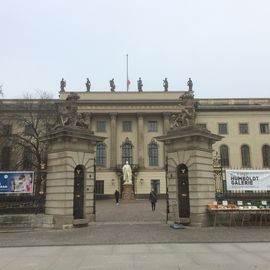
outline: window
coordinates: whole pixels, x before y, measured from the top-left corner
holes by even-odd
[[[269,132],[269,124],[267,123],[260,123],[260,130],[261,134],[268,134]]]
[[[224,167],[229,167],[229,155],[228,146],[226,145],[221,145],[220,147],[220,151],[221,165]]]
[[[218,127],[219,134],[228,134],[227,128],[227,124],[225,123],[220,123],[219,122]]]
[[[207,124],[205,123],[198,123],[197,125],[198,127],[203,129],[207,129]]]
[[[103,143],[98,143],[96,147],[96,165],[99,166],[106,166],[106,145]]]
[[[101,121],[102,120],[96,122],[96,131],[99,132],[106,132],[106,121],[103,120]]]
[[[156,194],[160,194],[160,180],[151,180],[151,190],[154,189],[154,191]]]
[[[239,123],[239,133],[242,134],[248,134],[248,124],[246,123]]]
[[[10,166],[11,154],[11,147],[7,146],[6,146],[2,148],[1,155],[0,166],[1,164],[1,170],[10,170]]]
[[[270,165],[270,146],[268,145],[264,145],[262,148],[263,163],[263,167],[268,167],[269,169]]]
[[[32,124],[29,124],[25,126],[25,135],[28,136],[34,136],[35,132],[34,128]]]
[[[104,194],[104,180],[97,180],[95,183],[95,193],[98,194]]]
[[[148,146],[149,163],[149,166],[158,166],[158,144],[155,142],[151,142]]]
[[[241,147],[241,153],[242,163],[242,167],[250,168],[251,167],[250,158],[250,152],[249,147],[248,145],[244,145],[242,146]]]
[[[12,125],[4,125],[3,128],[3,136],[5,136],[6,137],[11,135],[12,133]]]
[[[123,132],[131,132],[132,130],[132,125],[131,121],[123,121]]]
[[[32,168],[32,152],[30,147],[25,147],[23,154],[23,169],[27,170],[31,170]]]
[[[158,130],[157,125],[157,121],[148,121],[148,131],[151,132],[157,132]]]
[[[127,137],[124,143],[123,143],[121,147],[122,147],[122,164],[125,164],[127,160],[129,164],[133,164],[132,150],[133,146],[131,142],[131,141],[127,140],[129,139]]]

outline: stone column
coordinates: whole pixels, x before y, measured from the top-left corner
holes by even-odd
[[[112,168],[116,167],[117,159],[117,128],[116,124],[117,114],[115,113],[111,113],[110,115],[111,119],[110,124],[110,135],[111,133],[110,140],[110,167]]]
[[[168,112],[164,112],[163,115],[163,131],[165,135],[169,130],[170,128],[169,118],[169,114]]]
[[[82,129],[74,127],[63,127],[54,131],[41,140],[48,143],[47,179],[46,184],[46,193],[45,214],[52,216],[54,220],[54,228],[61,228],[65,225],[73,225],[86,224],[91,221],[95,221],[94,200],[94,153],[96,143],[104,140],[104,137],[95,136],[86,129]],[[84,200],[82,205],[83,215],[83,219],[75,219],[74,214],[74,175],[75,169],[78,165],[82,166],[84,170],[83,196]]]
[[[92,114],[91,113],[87,113],[88,126],[88,130],[91,131],[92,131]]]
[[[140,168],[143,168],[144,166],[144,119],[142,114],[138,114],[137,116],[138,122],[137,142],[138,142],[137,146],[138,150],[138,164]]]
[[[163,134],[167,134],[167,133],[170,129],[170,124],[169,119],[170,113],[168,112],[164,112],[163,115]],[[164,165],[166,162],[166,155],[165,146],[163,143],[163,155]],[[165,164],[164,166],[166,166]]]

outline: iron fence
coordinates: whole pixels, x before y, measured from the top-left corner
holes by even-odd
[[[28,214],[33,213],[37,214],[40,213],[44,213],[44,209],[45,201],[44,195],[39,195],[35,196],[30,194],[0,194],[0,214]]]

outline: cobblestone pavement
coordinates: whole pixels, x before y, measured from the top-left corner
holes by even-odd
[[[156,207],[156,211],[152,212],[150,202],[147,200],[136,200],[128,203],[120,200],[119,206],[115,204],[114,200],[98,200],[96,206],[96,222],[108,222],[112,223],[118,222],[122,223],[126,222],[139,223],[166,223],[166,200],[158,200]]]
[[[120,202],[120,205],[115,205],[113,200],[97,201],[97,222],[91,224],[87,227],[74,228],[65,230],[48,230],[44,229],[8,231],[0,232],[0,247],[42,246],[73,245],[123,244],[139,244],[162,243],[225,243],[248,242],[270,242],[270,226],[254,227],[250,226],[244,227],[196,227],[188,226],[183,229],[172,229],[169,225],[165,223],[165,201],[159,200],[156,211],[152,212],[148,200],[139,200],[129,204]]]

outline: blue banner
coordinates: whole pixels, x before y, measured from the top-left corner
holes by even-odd
[[[29,172],[19,171],[17,172],[0,172],[0,193],[32,193],[33,191],[34,172]]]

